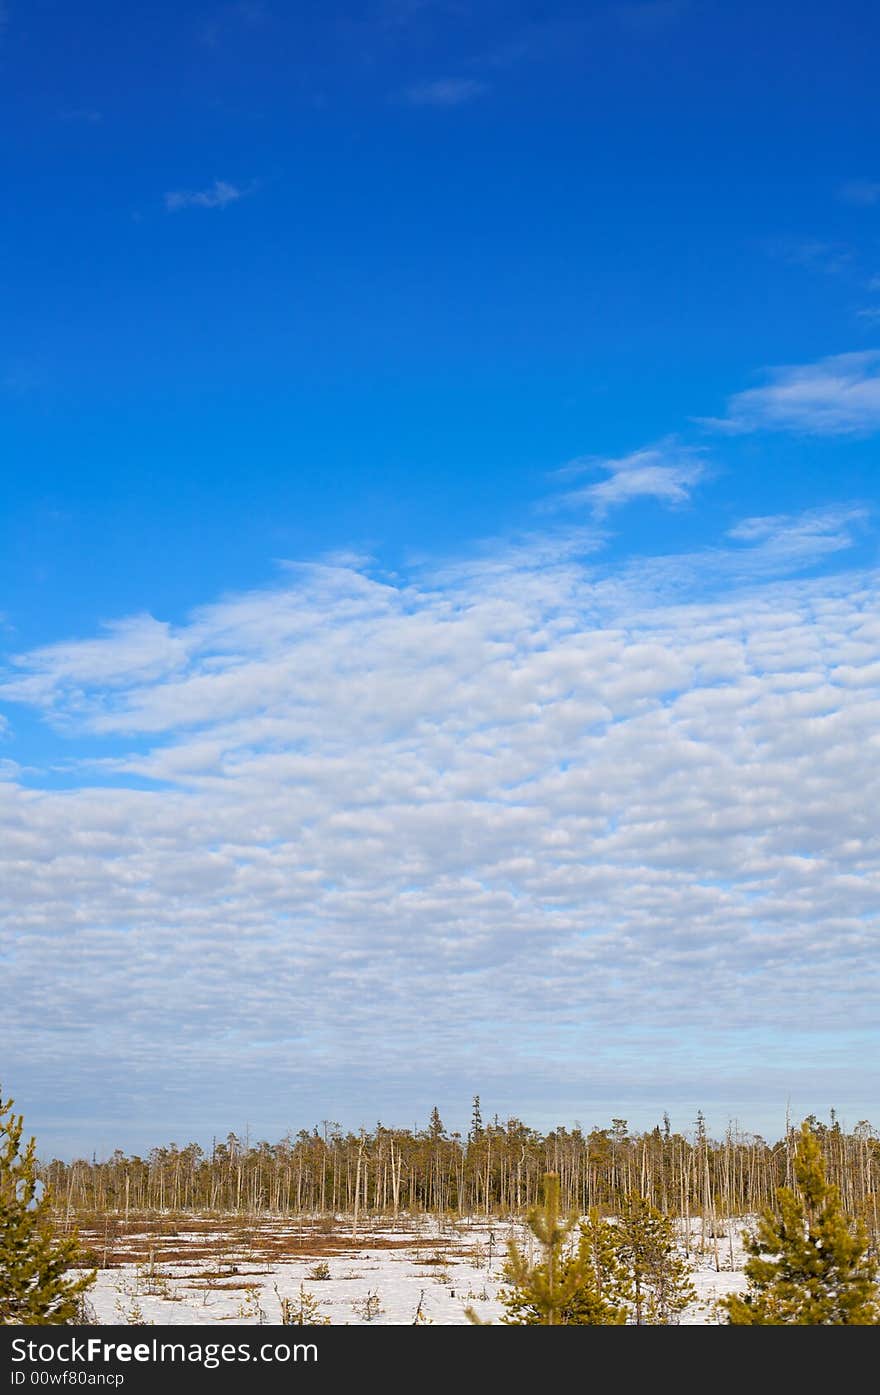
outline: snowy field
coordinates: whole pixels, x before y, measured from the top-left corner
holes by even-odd
[[[281,1325],[285,1299],[297,1310],[306,1304],[308,1321],[355,1325],[467,1324],[466,1308],[472,1307],[483,1320],[498,1321],[503,1312],[499,1296],[508,1239],[513,1238],[529,1253],[530,1236],[519,1223],[420,1218],[361,1222],[354,1234],[351,1220],[292,1222],[282,1219],[227,1223],[216,1218],[166,1217],[125,1224],[113,1217],[79,1230],[99,1273],[89,1296],[93,1322],[104,1325],[137,1324],[212,1324]],[[725,1294],[744,1289],[740,1236],[744,1223],[735,1221],[715,1240],[702,1240],[697,1222],[689,1253],[698,1300],[681,1315],[683,1325],[717,1324],[716,1301]]]

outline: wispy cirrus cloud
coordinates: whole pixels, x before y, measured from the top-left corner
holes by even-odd
[[[551,503],[552,507],[588,507],[597,518],[603,518],[612,510],[639,498],[653,498],[669,506],[679,506],[688,502],[694,487],[706,474],[705,452],[701,449],[683,445],[672,438],[618,458],[596,459],[585,457],[572,462],[556,474],[563,477],[591,472],[603,472],[607,478],[564,493]]]
[[[728,529],[723,540],[686,553],[632,558],[617,572],[604,575],[596,588],[606,604],[624,607],[667,605],[701,592],[705,596],[720,596],[733,589],[759,586],[780,578],[798,576],[853,548],[863,537],[871,519],[865,507],[853,504],[786,514],[746,518]]]
[[[222,180],[216,180],[207,189],[167,192],[164,197],[167,212],[175,212],[188,208],[203,208],[208,209],[223,208],[247,196],[253,190],[243,188]]]
[[[669,28],[681,19],[689,7],[689,0],[633,0],[633,2],[615,5],[614,14],[620,24],[629,32],[640,38],[651,38]]]
[[[269,10],[258,0],[234,0],[216,8],[209,19],[205,20],[199,24],[196,32],[198,42],[209,49],[216,49],[240,28],[255,29],[265,26],[269,19]]]
[[[861,505],[853,504],[806,510],[797,514],[765,515],[743,519],[727,531],[726,537],[745,548],[738,553],[720,550],[717,555],[730,576],[743,583],[750,576],[758,580],[763,573],[769,576],[795,572],[822,562],[832,555],[852,548],[864,533],[870,521],[869,511]]]
[[[379,0],[371,17],[373,22],[383,27],[392,29],[407,28],[423,19],[439,8],[442,12],[447,7],[441,3],[438,7],[437,0]]]
[[[789,237],[766,240],[761,244],[768,255],[789,265],[800,267],[807,271],[834,276],[841,274],[853,265],[854,251],[848,246],[823,239],[807,237],[793,238]]]
[[[24,396],[44,386],[47,381],[47,367],[35,359],[20,359],[7,362],[0,369],[0,390],[16,396]]]
[[[816,435],[841,435],[864,434],[880,429],[880,351],[870,350],[830,356],[811,364],[782,366],[769,370],[767,385],[738,393],[730,397],[725,417],[699,419],[702,424],[723,432],[738,434],[759,431],[786,431]]]
[[[404,90],[402,97],[407,104],[419,107],[455,107],[467,104],[482,96],[490,89],[486,82],[475,79],[463,78],[449,78],[425,82],[411,86]]]
[[[85,691],[103,687],[109,692],[138,681],[147,681],[166,675],[185,663],[186,656],[168,625],[157,621],[147,614],[107,623],[104,634],[89,640],[55,644],[31,651],[25,665],[26,675],[7,681],[5,691],[13,700],[39,704],[47,699],[53,705],[52,694],[66,691],[74,712]],[[13,660],[13,669],[20,666]]]
[[[880,180],[863,178],[847,182],[840,187],[838,195],[842,201],[858,206],[866,207],[876,205],[880,200]]]
[[[99,110],[92,108],[65,108],[59,114],[59,120],[68,123],[91,125],[99,124],[103,119],[103,115]]]

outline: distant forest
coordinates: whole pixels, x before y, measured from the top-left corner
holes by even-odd
[[[468,1136],[447,1131],[435,1108],[424,1130],[377,1127],[348,1134],[331,1122],[274,1143],[243,1140],[232,1133],[208,1151],[194,1143],[152,1148],[144,1158],[116,1151],[109,1159],[43,1162],[41,1172],[59,1212],[183,1211],[294,1216],[361,1213],[393,1216],[423,1212],[496,1217],[519,1215],[539,1199],[545,1172],[557,1173],[564,1207],[614,1213],[625,1196],[639,1193],[667,1214],[700,1221],[708,1234],[714,1219],[750,1214],[773,1203],[779,1185],[790,1185],[797,1130],[793,1125],[779,1142],[731,1130],[721,1139],[710,1138],[699,1114],[689,1135],[671,1131],[668,1118],[648,1132],[634,1132],[621,1117],[588,1132],[559,1127],[544,1135],[515,1118],[484,1123],[476,1097]],[[880,1134],[865,1120],[846,1132],[833,1114],[828,1126],[810,1115],[808,1122],[820,1143],[829,1181],[837,1184],[846,1213],[863,1219],[875,1244],[880,1236]]]

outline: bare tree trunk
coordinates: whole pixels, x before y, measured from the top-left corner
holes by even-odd
[[[353,1215],[352,1238],[353,1240],[357,1238],[357,1229],[359,1205],[360,1182],[364,1145],[362,1140],[358,1149],[357,1156]]]

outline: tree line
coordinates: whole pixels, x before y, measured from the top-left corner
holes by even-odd
[[[231,1133],[205,1150],[197,1143],[152,1148],[144,1157],[116,1150],[110,1158],[43,1162],[39,1168],[58,1209],[72,1214],[88,1212],[175,1211],[302,1216],[350,1213],[394,1215],[424,1212],[490,1216],[521,1215],[540,1200],[543,1176],[550,1171],[559,1178],[560,1203],[567,1211],[615,1213],[625,1198],[637,1193],[662,1212],[693,1223],[704,1244],[716,1219],[756,1213],[772,1202],[779,1187],[793,1184],[797,1131],[789,1126],[777,1142],[730,1128],[721,1139],[709,1137],[701,1114],[687,1133],[672,1131],[668,1117],[649,1131],[632,1131],[624,1118],[590,1130],[560,1127],[543,1134],[514,1118],[484,1122],[477,1097],[467,1135],[446,1129],[435,1107],[425,1128],[402,1129],[383,1126],[348,1133],[329,1121],[275,1143],[250,1141]],[[880,1234],[880,1134],[865,1120],[847,1131],[832,1111],[830,1124],[809,1115],[807,1123],[818,1144],[829,1181],[838,1188],[845,1213],[862,1221],[875,1241]]]
[[[670,1325],[697,1296],[671,1219],[644,1195],[630,1190],[619,1199],[618,1215],[608,1221],[594,1205],[584,1221],[575,1203],[566,1216],[560,1208],[561,1186],[557,1172],[543,1173],[541,1201],[526,1207],[525,1220],[543,1255],[537,1264],[510,1238],[502,1292],[504,1323],[519,1325]],[[827,1178],[826,1152],[838,1152],[833,1131],[810,1117],[784,1139],[794,1186],[777,1186],[774,1205],[759,1212],[757,1230],[745,1234],[747,1291],[720,1300],[728,1322],[737,1325],[880,1325],[880,1293],[877,1286],[878,1259],[864,1220],[844,1214],[839,1186]],[[59,1235],[53,1223],[51,1193],[40,1191],[34,1139],[23,1144],[23,1120],[0,1095],[0,1325],[79,1324],[90,1319],[84,1296],[97,1275],[84,1269],[76,1234]],[[300,1325],[317,1320],[301,1284],[301,1304],[282,1304],[283,1324]],[[368,1134],[358,1135],[354,1208],[356,1222]],[[447,1138],[435,1108],[427,1134],[432,1144]],[[647,1138],[671,1141],[671,1129],[626,1137],[636,1146]],[[692,1145],[707,1154],[716,1150],[700,1126]],[[482,1143],[482,1121],[471,1132],[468,1145]],[[471,1322],[481,1322],[473,1310],[466,1310]]]

